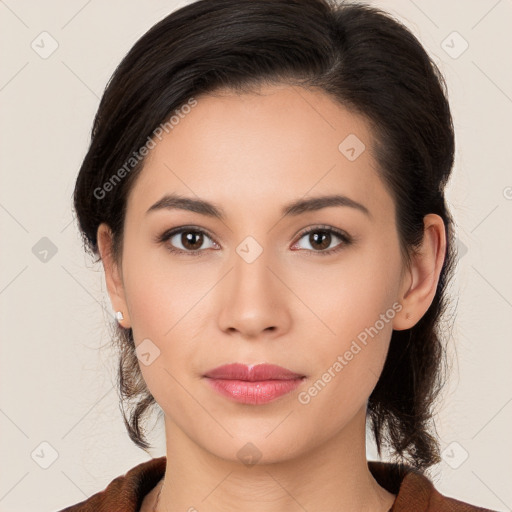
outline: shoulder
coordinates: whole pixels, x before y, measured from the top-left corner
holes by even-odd
[[[141,504],[144,498],[155,486],[165,473],[166,463],[166,456],[162,457],[151,459],[134,467],[124,474],[116,478],[103,490],[76,504],[61,510],[58,512],[110,512],[115,509],[118,512],[138,512]]]
[[[411,471],[405,477],[400,488],[400,492],[396,501],[396,512],[404,510],[411,510],[410,506],[414,505],[414,510],[429,512],[493,512],[488,509],[466,503],[450,497],[445,496],[435,489],[434,485],[425,475]]]
[[[407,465],[372,461],[368,461],[369,468],[378,483],[397,496],[390,512],[408,512],[412,510],[416,512],[496,512],[489,509],[466,503],[450,497],[445,496],[436,490],[431,480],[424,474]]]

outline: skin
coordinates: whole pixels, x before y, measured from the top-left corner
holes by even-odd
[[[368,470],[365,449],[365,418],[367,402],[382,370],[393,329],[409,329],[423,316],[433,300],[446,249],[444,224],[438,215],[426,215],[423,244],[407,266],[400,252],[393,199],[381,179],[371,151],[372,135],[365,120],[337,103],[322,92],[284,85],[263,87],[256,93],[235,94],[226,90],[197,98],[198,103],[152,151],[128,198],[121,262],[112,258],[110,230],[105,223],[98,228],[98,242],[113,310],[123,312],[122,326],[132,328],[137,347],[147,337],[161,352],[150,365],[140,365],[147,386],[165,414],[167,468],[165,478],[145,498],[142,510],[153,510],[157,493],[163,484],[158,510],[243,511],[388,511],[396,497],[378,485]],[[278,364],[307,377],[296,390],[264,405],[243,405],[217,394],[202,377],[206,371],[230,362]],[[308,390],[347,349],[356,337],[395,304],[401,305],[401,309],[307,405],[299,402],[298,393]],[[145,213],[163,194],[173,192],[214,202],[226,211],[225,221],[182,210],[161,210]],[[364,205],[371,215],[347,206],[333,206],[295,216],[282,217],[281,206],[295,199],[340,193]],[[332,255],[321,256],[322,246],[300,233],[306,228],[325,225],[347,232],[355,241]],[[185,254],[171,254],[166,245],[187,251],[186,239],[180,235],[161,243],[154,239],[168,229],[191,224],[209,233]],[[367,148],[356,160],[350,162],[337,147],[350,134],[356,134]],[[253,237],[264,251],[250,264],[235,251],[247,236]],[[249,441],[262,453],[257,465],[246,466],[236,454]],[[323,247],[332,248],[343,242],[333,233]],[[189,255],[196,246],[202,253],[201,258]]]

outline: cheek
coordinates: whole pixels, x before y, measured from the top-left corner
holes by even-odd
[[[177,292],[175,288],[167,285],[165,281],[155,280],[154,275],[150,273],[140,275],[132,272],[129,279],[125,283],[126,298],[130,313],[130,318],[136,344],[145,338],[149,338],[157,340],[163,339],[166,332],[172,327],[175,322],[172,313],[173,309],[169,305],[175,305],[179,303],[176,296]]]
[[[302,290],[316,290],[307,294],[307,302],[315,305],[315,312],[325,326],[325,335],[317,337],[314,350],[309,349],[312,367],[315,371],[315,378],[320,380],[311,393],[325,396],[318,400],[318,404],[325,400],[324,407],[330,402],[334,407],[358,409],[369,396],[379,377],[386,358],[392,331],[392,321],[400,307],[396,300],[400,278],[401,262],[398,247],[391,244],[387,249],[382,245],[369,247],[352,258],[347,258],[345,264],[338,267],[332,266],[325,276],[315,276],[316,287],[311,286],[313,279]],[[318,288],[320,281],[324,286]],[[324,392],[324,387],[330,391]]]
[[[346,307],[341,307],[337,316],[332,316],[330,322],[336,335],[318,337],[313,350],[310,346],[308,351],[312,373],[308,387],[298,397],[299,402],[309,408],[308,415],[314,425],[316,417],[323,417],[324,426],[335,431],[345,425],[365,405],[379,378],[387,356],[392,330],[392,320],[396,311],[391,307],[380,307],[385,301],[377,301],[373,295],[362,294],[357,296],[351,295],[352,302],[348,302]],[[371,297],[375,302],[369,303]]]
[[[173,265],[171,256],[162,248],[157,249],[146,246],[142,243],[131,243],[131,249],[126,251],[126,257],[123,263],[124,287],[133,330],[136,343],[146,337],[152,337],[164,343],[183,322],[187,320],[195,305],[207,290],[205,275],[194,271],[192,267],[186,265],[181,269],[178,265]]]
[[[399,252],[393,248],[387,252],[380,247],[369,247],[363,251],[354,252],[339,264],[317,269],[300,282],[295,283],[295,290],[299,290],[303,302],[311,306],[311,308],[324,325],[317,328],[318,331],[323,330],[329,346],[335,346],[340,351],[348,341],[376,325],[385,337],[391,335],[391,324],[389,317],[393,318],[395,314],[393,307],[399,291],[401,265]],[[384,314],[384,325],[381,321]]]
[[[148,390],[162,409],[172,416],[175,411],[183,411],[190,399],[180,383],[184,383],[183,368],[190,372],[193,367],[194,341],[190,338],[196,336],[194,320],[197,320],[193,305],[196,301],[184,283],[170,280],[153,267],[150,271],[136,273],[132,272],[124,284],[130,311],[131,325],[138,356],[141,373]]]
[[[142,257],[136,250],[126,254],[126,258],[123,263],[125,296],[130,314],[131,327],[140,360],[139,367],[150,391],[159,404],[163,405],[167,402],[175,402],[183,393],[178,383],[183,381],[184,368],[189,374],[199,374],[197,345],[204,338],[205,324],[208,315],[205,309],[209,301],[205,295],[211,286],[211,280],[204,273],[194,272],[190,266],[188,271],[177,271],[160,254],[155,258]],[[145,364],[141,353],[149,353],[150,364]]]

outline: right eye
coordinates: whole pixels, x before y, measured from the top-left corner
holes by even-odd
[[[202,247],[206,239],[211,240],[213,245],[206,248],[216,248],[218,246],[204,230],[194,227],[179,227],[165,232],[158,237],[158,242],[166,242],[166,248],[172,253],[187,254],[193,256],[200,256],[205,249]]]

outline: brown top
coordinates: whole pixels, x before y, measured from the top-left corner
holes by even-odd
[[[371,472],[378,483],[387,490],[397,496],[390,512],[494,512],[489,509],[477,507],[442,495],[435,489],[432,483],[427,477],[408,466],[369,460],[368,465]],[[137,465],[125,474],[116,478],[102,491],[79,503],[61,510],[58,512],[138,512],[145,497],[157,484],[165,474],[166,464],[166,457],[162,456]]]

